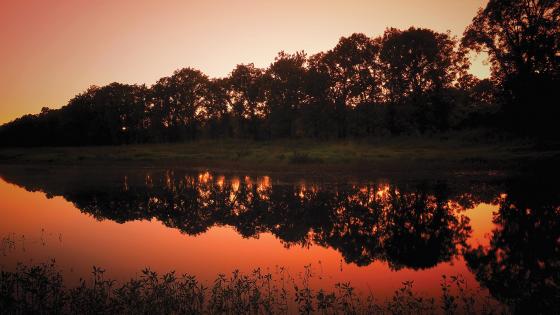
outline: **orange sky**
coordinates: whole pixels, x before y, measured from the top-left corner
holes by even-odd
[[[340,37],[356,32],[362,32],[370,36],[380,35],[386,27],[406,28],[410,26],[426,27],[439,31],[449,30],[455,35],[460,35],[478,10],[488,0],[390,0],[346,0],[342,1],[310,0],[260,1],[252,0],[210,0],[204,1],[170,0],[149,1],[137,0],[62,0],[54,1],[34,0],[2,1],[0,6],[0,124],[27,113],[36,113],[44,106],[59,108],[75,95],[91,85],[103,85],[113,82],[153,84],[160,77],[169,75],[176,69],[187,66],[196,67],[212,77],[227,75],[236,64],[253,62],[260,67],[267,67],[281,49],[289,52],[304,50],[311,54],[332,48]],[[478,59],[471,72],[482,77],[488,75],[488,69]]]

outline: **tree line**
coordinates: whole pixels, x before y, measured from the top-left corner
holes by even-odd
[[[96,145],[185,141],[203,138],[239,138],[246,139],[313,138],[319,139],[358,138],[399,134],[429,134],[466,128],[489,127],[542,137],[556,137],[555,123],[560,112],[553,102],[557,99],[560,73],[560,2],[551,0],[491,0],[486,7],[478,12],[460,40],[446,33],[414,27],[404,30],[389,28],[380,36],[372,38],[359,33],[341,39],[333,49],[308,56],[303,51],[294,53],[280,52],[267,69],[261,69],[252,64],[239,64],[226,78],[210,78],[199,70],[188,68],[181,69],[149,86],[114,83],[101,87],[93,86],[71,99],[67,105],[55,110],[44,107],[40,114],[24,116],[0,127],[0,145]],[[491,78],[481,80],[469,73],[469,52],[474,51],[488,53],[492,72]]]

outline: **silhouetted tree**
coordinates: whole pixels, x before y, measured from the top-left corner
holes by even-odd
[[[151,109],[152,125],[158,126],[156,128],[160,130],[165,140],[171,141],[185,139],[195,139],[201,122],[203,110],[206,106],[209,81],[208,77],[198,70],[190,68],[186,68],[175,71],[171,77],[165,77],[160,79],[152,88]]]
[[[398,132],[417,129],[424,131],[429,128],[444,129],[448,127],[452,103],[447,98],[446,92],[451,88],[458,78],[462,70],[465,59],[462,53],[458,50],[457,43],[449,34],[439,33],[426,29],[419,29],[411,27],[407,30],[387,29],[383,37],[380,58],[384,65],[385,85],[387,92],[387,101],[392,105],[389,119],[390,127],[393,132]]]
[[[214,138],[232,137],[232,116],[230,110],[230,98],[228,94],[229,90],[229,83],[227,79],[214,79],[209,82],[206,98],[207,100],[206,106],[201,110],[204,121],[204,128],[205,135]]]
[[[502,88],[503,108],[508,125],[514,130],[526,132],[540,132],[557,136],[555,124],[559,112],[555,100],[559,96],[558,91],[560,72],[560,2],[556,0],[490,0],[484,9],[479,11],[466,31],[462,40],[462,44],[479,52],[483,51],[488,53],[492,67],[492,78]]]
[[[325,53],[319,53],[312,56],[308,59],[308,67],[306,85],[307,103],[301,113],[301,119],[306,127],[305,132],[306,136],[316,138],[327,139],[337,136],[336,123],[336,118],[334,105],[328,94],[329,88],[331,84],[330,76],[323,63]]]
[[[284,52],[280,52],[266,72],[265,84],[266,86],[265,95],[267,104],[270,135],[272,137],[284,137],[299,136],[303,134],[298,115],[297,115],[306,102],[307,96],[305,89],[306,77],[306,55],[302,52],[298,52],[294,54],[288,54]]]
[[[367,119],[370,113],[362,116],[354,117],[353,121],[349,121],[349,113],[358,108],[375,106],[381,102],[381,68],[378,58],[380,46],[379,40],[373,40],[362,34],[354,34],[349,37],[342,37],[336,47],[324,54],[317,55],[311,64],[312,71],[320,74],[324,74],[327,79],[326,89],[322,91],[325,95],[326,106],[332,106],[336,125],[337,136],[343,138],[347,136],[350,127],[363,127],[366,134],[372,129],[365,121],[365,126],[355,126],[360,122],[358,118],[363,118]]]
[[[441,132],[451,129],[484,128],[504,128],[499,122],[507,121],[510,129],[529,131],[539,138],[556,137],[555,122],[560,113],[560,108],[552,103],[558,96],[557,86],[560,81],[559,2],[550,0],[490,0],[485,8],[480,10],[466,31],[461,45],[447,33],[412,27],[406,30],[387,29],[382,36],[374,38],[358,33],[340,39],[333,49],[307,57],[304,52],[288,53],[280,52],[268,69],[257,69],[253,64],[239,65],[225,78],[210,79],[198,70],[187,68],[175,71],[171,76],[162,78],[150,87],[115,83],[102,87],[92,87],[72,99],[59,110],[45,110],[35,115],[27,115],[0,126],[0,146],[13,146],[118,144],[193,140],[203,137],[218,138],[227,137],[256,139],[299,138],[356,138],[405,133],[419,134]],[[481,80],[467,73],[469,65],[467,49],[488,52],[492,66],[492,78]]]
[[[263,70],[257,68],[252,64],[246,65],[239,65],[233,70],[228,79],[228,95],[231,106],[231,110],[235,125],[234,126],[235,136],[242,137],[248,135],[254,139],[258,139],[262,136],[260,133],[263,122],[268,113],[264,103],[263,74]]]

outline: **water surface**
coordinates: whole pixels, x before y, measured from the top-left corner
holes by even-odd
[[[17,262],[42,262],[54,258],[64,271],[67,282],[75,282],[89,274],[93,265],[102,266],[112,278],[124,280],[136,275],[147,266],[161,272],[172,270],[196,275],[200,280],[210,282],[220,273],[228,273],[236,269],[247,273],[258,267],[273,272],[282,267],[296,278],[309,264],[315,274],[313,286],[331,288],[336,282],[349,282],[356,288],[381,300],[389,298],[405,281],[414,281],[414,289],[427,297],[439,298],[442,275],[460,275],[477,294],[512,306],[518,310],[529,309],[535,302],[545,308],[558,307],[558,289],[560,269],[560,200],[557,188],[544,177],[470,178],[462,175],[447,180],[372,178],[338,179],[331,177],[273,174],[244,174],[204,170],[166,169],[113,169],[109,170],[18,168],[0,168],[0,231],[3,241],[0,262],[4,268],[13,268]]]

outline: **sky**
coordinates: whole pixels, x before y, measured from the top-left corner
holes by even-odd
[[[38,113],[42,107],[59,108],[64,105],[75,95],[94,85],[102,86],[114,82],[151,85],[161,77],[171,75],[174,70],[189,66],[199,69],[211,77],[225,77],[237,64],[254,62],[256,66],[267,68],[279,51],[293,52],[303,50],[309,54],[325,51],[335,46],[340,37],[360,32],[372,37],[381,35],[387,27],[405,29],[411,26],[424,27],[443,32],[449,30],[452,35],[460,36],[479,8],[485,5],[488,0],[387,0],[285,0],[281,1],[233,0],[207,0],[203,1],[171,0],[146,1],[142,0],[0,0],[0,125],[28,113]],[[471,72],[481,78],[489,74],[481,56],[474,60]]]

